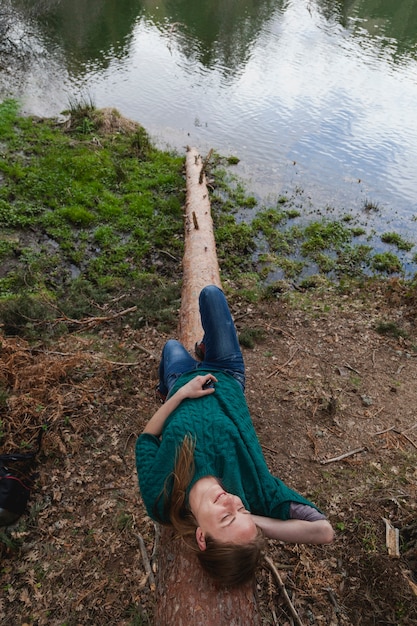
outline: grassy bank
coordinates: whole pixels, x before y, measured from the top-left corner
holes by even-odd
[[[17,102],[7,101],[0,105],[0,261],[0,319],[6,333],[36,335],[41,331],[51,336],[64,332],[82,317],[113,314],[136,306],[128,321],[134,328],[149,322],[170,323],[179,303],[183,246],[184,156],[155,149],[141,125],[123,119],[115,110],[100,111],[87,104],[72,106],[65,124],[52,120],[20,117]],[[224,281],[231,280],[252,298],[259,297],[260,291],[285,291],[289,288],[312,289],[335,280],[343,290],[354,281],[363,281],[372,276],[405,276],[399,252],[412,252],[412,244],[394,233],[383,234],[387,251],[376,253],[369,244],[366,233],[348,214],[336,221],[327,216],[306,220],[296,198],[280,197],[273,207],[260,207],[231,172],[236,159],[224,159],[214,154],[206,167],[212,193],[212,207],[219,260]]]

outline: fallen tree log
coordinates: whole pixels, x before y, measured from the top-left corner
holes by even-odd
[[[155,626],[207,626],[212,624],[218,626],[258,626],[260,622],[256,593],[255,581],[235,589],[218,589],[203,571],[195,554],[180,540],[174,538],[172,531],[163,528],[158,551],[158,567],[156,585]],[[203,337],[198,305],[198,296],[202,288],[208,284],[221,285],[209,199],[202,160],[197,151],[193,147],[186,152],[187,191],[185,221],[185,246],[183,264],[183,283],[179,327],[179,338],[188,350],[193,351],[195,342]]]
[[[198,302],[199,293],[204,286],[211,284],[221,287],[221,281],[217,257],[210,202],[204,170],[204,163],[195,148],[188,148],[186,158],[186,181],[187,187],[184,230],[185,234],[183,264],[183,282],[179,323],[179,331],[180,339],[185,347],[191,351],[196,341],[201,340],[203,331],[201,325]]]

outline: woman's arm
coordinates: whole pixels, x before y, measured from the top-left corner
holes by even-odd
[[[198,398],[215,392],[215,387],[203,388],[208,381],[212,381],[217,382],[217,379],[211,374],[200,376],[196,376],[187,383],[178,389],[176,393],[167,400],[156,412],[149,421],[142,432],[157,436],[161,435],[165,421],[169,416],[179,405],[185,398]]]
[[[255,523],[259,527],[260,527],[268,538],[275,539],[290,543],[326,544],[333,542],[334,534],[331,524],[325,519],[313,521],[309,521],[296,519],[282,520],[255,515],[251,515]]]

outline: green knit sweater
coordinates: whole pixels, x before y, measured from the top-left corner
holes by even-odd
[[[161,438],[147,433],[140,435],[136,443],[136,463],[141,494],[149,515],[159,521],[169,522],[164,513],[164,502],[161,496],[167,479],[174,470],[176,451],[188,433],[195,438],[195,473],[187,493],[198,479],[210,475],[219,478],[225,490],[239,496],[247,509],[254,514],[288,520],[290,501],[315,506],[299,494],[288,487],[278,478],[271,475],[266,464],[249,412],[244,395],[239,384],[229,375],[223,372],[215,372],[217,380],[215,393],[196,399],[185,399],[170,415],[165,422]],[[182,375],[175,384],[171,394],[195,376],[207,372],[199,370]]]

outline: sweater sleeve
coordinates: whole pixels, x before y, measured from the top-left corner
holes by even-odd
[[[164,480],[165,476],[158,471],[158,454],[160,450],[161,442],[159,438],[153,435],[146,433],[142,433],[138,438],[136,442],[136,466],[139,482],[140,491],[148,513],[151,518],[155,519],[155,514],[154,507],[159,498],[164,487]]]

